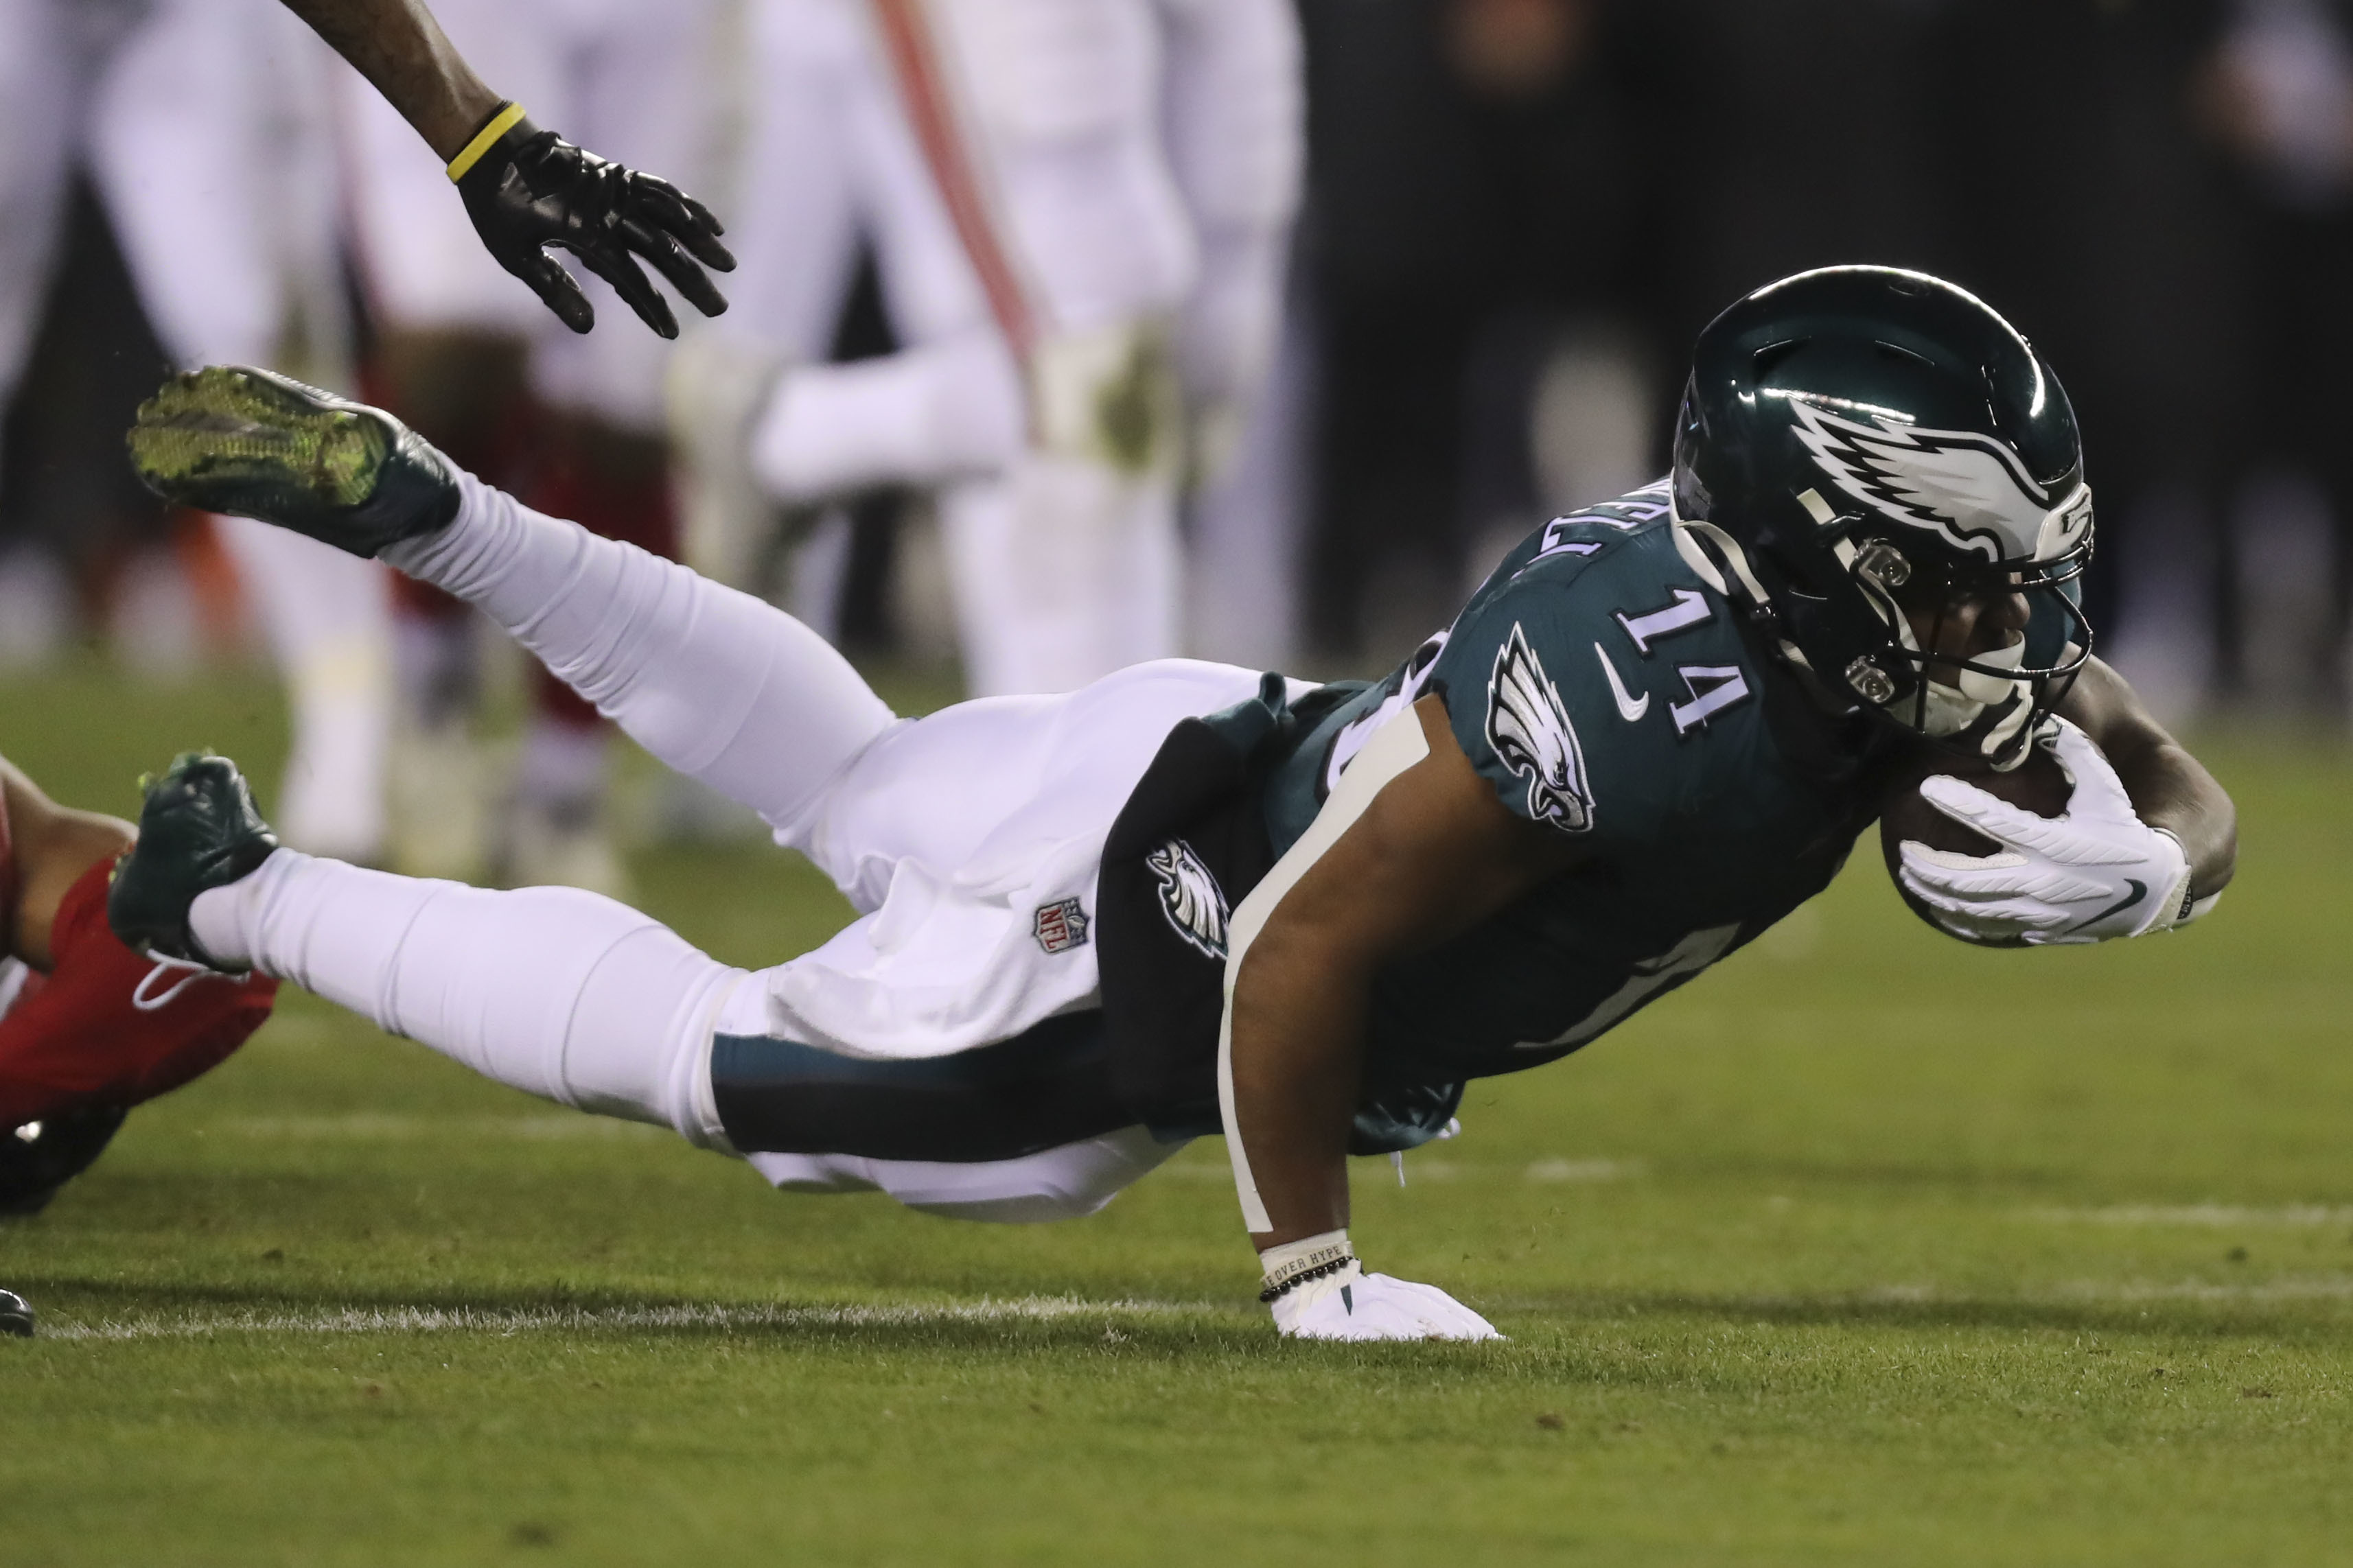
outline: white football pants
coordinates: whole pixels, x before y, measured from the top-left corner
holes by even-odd
[[[1014,1037],[1046,1017],[1099,1003],[1093,944],[1041,942],[1039,911],[1074,899],[1092,916],[1094,872],[1110,824],[1174,723],[1252,696],[1256,672],[1184,660],[1143,666],[1065,696],[981,700],[918,721],[898,721],[834,650],[780,610],[637,550],[536,513],[469,478],[458,520],[438,536],[395,548],[394,563],[480,606],[663,763],[749,806],[835,879],[861,917],[818,950],[757,974],[718,963],[641,912],[574,889],[492,891],[391,876],[282,850],[244,881],[197,899],[194,929],[211,954],[290,980],[509,1085],[590,1111],[669,1125],[702,1147],[727,1148],[709,1077],[713,1033],[777,1037],[871,1059],[939,1056]],[[780,1187],[838,1191],[878,1186],[914,1207],[977,1218],[1028,1221],[1090,1212],[1174,1151],[1137,1128],[1015,1160],[964,1164],[811,1154],[752,1154],[752,1162]]]
[[[938,488],[968,683],[979,694],[1063,689],[1178,648],[1182,563],[1176,520],[1186,403],[1199,410],[1237,406],[1254,387],[1272,341],[1300,144],[1296,23],[1280,0],[755,0],[746,57],[753,78],[736,216],[735,309],[717,330],[754,341],[793,363],[753,433],[753,468],[773,496],[803,502],[882,482]],[[850,257],[860,235],[872,243],[902,352],[881,360],[827,366],[821,361]]]
[[[345,68],[275,0],[154,0],[145,6],[96,0],[0,0],[0,405],[14,394],[48,279],[69,173],[80,158],[100,192],[148,316],[174,362],[186,368],[217,362],[275,365],[314,380],[341,381],[343,336],[334,238],[337,184],[327,110],[330,71]],[[288,840],[330,853],[372,857],[384,833],[382,764],[390,713],[390,607],[382,568],[301,537],[240,519],[216,522],[289,689],[293,743],[279,811]],[[298,323],[310,363],[280,360],[281,339]]]

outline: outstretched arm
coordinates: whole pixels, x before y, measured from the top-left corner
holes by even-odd
[[[500,98],[465,63],[421,0],[283,0],[395,106],[445,163],[486,249],[575,331],[586,332],[594,324],[594,308],[569,274],[546,253],[551,247],[567,249],[612,287],[649,327],[668,339],[679,333],[670,305],[639,269],[636,258],[651,264],[681,295],[707,316],[720,314],[727,305],[702,269],[733,270],[734,259],[719,239],[723,228],[709,210],[663,180],[609,162],[531,123],[521,107]]]
[[[1345,1229],[1349,1218],[1345,1149],[1358,1098],[1370,987],[1380,964],[1457,935],[1570,864],[1575,850],[1559,836],[1513,816],[1478,775],[1455,740],[1440,700],[1425,696],[1404,722],[1418,722],[1426,753],[1390,780],[1281,895],[1236,962],[1231,1019],[1231,1081],[1239,1172],[1263,1208],[1263,1224],[1253,1218],[1252,1242],[1270,1258],[1270,1285],[1279,1284],[1283,1254],[1296,1244]],[[1381,742],[1377,738],[1355,764],[1363,767]]]
[[[474,134],[500,109],[501,100],[474,72],[454,48],[422,0],[284,0],[284,4],[354,68],[406,119],[445,163],[456,158]]]

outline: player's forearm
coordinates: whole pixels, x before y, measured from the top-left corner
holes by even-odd
[[[2104,662],[2094,658],[2059,708],[2061,714],[2080,726],[2110,763],[2140,819],[2150,826],[2170,833],[2181,844],[2191,872],[2191,892],[2200,899],[2221,891],[2234,875],[2236,845],[2235,806],[2216,779],[2152,717],[2123,678]]]
[[[1364,985],[1331,973],[1329,965],[1296,952],[1283,936],[1271,931],[1253,947],[1236,985],[1232,1040],[1235,1107],[1241,1147],[1271,1228],[1251,1235],[1259,1250],[1347,1226],[1349,1215],[1346,1146],[1359,1088]]]
[[[452,46],[422,0],[283,0],[395,107],[445,163],[455,158],[499,107],[501,100],[475,73]]]
[[[2190,893],[2201,899],[2221,891],[2235,875],[2235,806],[2214,777],[2181,746],[2169,738],[2126,747],[2122,755],[2109,752],[2110,761],[2141,819],[2149,826],[2169,833],[2181,843],[2191,871]]]

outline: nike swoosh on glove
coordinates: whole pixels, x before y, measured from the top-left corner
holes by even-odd
[[[2054,818],[2039,817],[1951,775],[1933,775],[1920,784],[1920,795],[1944,815],[2000,843],[2001,852],[1982,858],[1936,850],[1913,840],[1901,844],[1901,883],[1952,934],[1980,942],[2032,945],[2084,944],[2168,929],[2203,913],[2212,900],[2191,903],[2187,856],[2177,838],[2139,820],[2113,767],[2084,731],[2065,720],[2054,720],[2055,734],[2047,742],[2074,783],[2067,811]]]
[[[1365,1272],[1353,1259],[1344,1270],[1292,1290],[1271,1304],[1275,1322],[1284,1337],[1328,1341],[1499,1340],[1504,1338],[1486,1320],[1434,1287]]]
[[[707,208],[664,180],[606,160],[520,118],[455,183],[484,247],[503,268],[524,281],[574,332],[587,332],[594,324],[594,309],[577,284],[546,251],[548,246],[568,249],[614,289],[648,326],[667,340],[680,331],[669,304],[638,268],[632,255],[649,261],[684,298],[708,317],[723,313],[727,303],[702,268],[732,271],[736,262],[719,238],[723,227]]]

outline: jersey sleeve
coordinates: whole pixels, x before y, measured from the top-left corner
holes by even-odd
[[[0,1129],[14,1127],[82,1105],[132,1106],[189,1081],[232,1054],[269,1016],[277,982],[257,974],[240,978],[135,953],[112,935],[104,914],[111,862],[100,860],[81,876],[63,899],[52,929],[53,969],[47,976],[35,976],[0,1023]]]
[[[1513,813],[1604,850],[1644,840],[1662,829],[1677,790],[1672,774],[1681,763],[1670,732],[1654,721],[1646,672],[1624,647],[1611,648],[1624,573],[1607,560],[1538,562],[1506,584],[1481,595],[1457,621],[1440,657],[1433,681],[1443,692],[1455,738],[1472,764]]]

